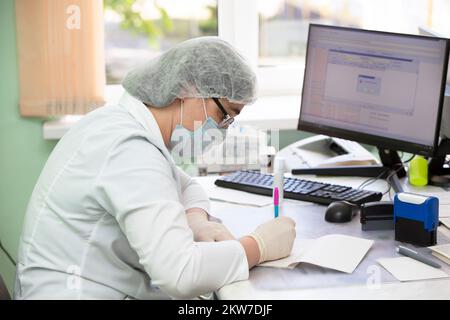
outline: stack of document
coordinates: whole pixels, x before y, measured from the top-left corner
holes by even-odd
[[[429,247],[432,251],[432,255],[433,255],[444,262],[450,265],[450,244],[447,244],[443,245],[438,245],[430,247]]]
[[[374,241],[345,235],[336,234],[334,235],[328,235],[315,239],[306,239],[296,240],[290,256],[279,260],[265,262],[259,265],[263,267],[286,268],[293,269],[300,263],[307,263],[347,273],[352,273],[356,268],[372,246]]]

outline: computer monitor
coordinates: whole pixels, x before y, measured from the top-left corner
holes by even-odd
[[[446,90],[445,94],[444,103],[441,120],[441,138],[450,138],[450,56],[449,59],[449,64],[447,68],[446,86]],[[423,26],[419,26],[418,31],[420,35],[435,37],[442,38],[443,36],[437,32],[429,28]]]
[[[383,165],[389,166],[400,162],[396,150],[429,156],[435,152],[438,142],[449,51],[449,43],[447,39],[358,29],[323,25],[311,24],[309,28],[301,107],[298,125],[298,129],[373,145],[379,147]],[[392,163],[382,157],[390,152]]]
[[[429,156],[435,151],[438,141],[448,59],[449,45],[447,39],[330,26],[311,24],[309,30],[301,107],[298,125],[298,129],[356,141],[373,145],[383,149],[398,150]]]
[[[419,35],[434,37],[441,38],[445,38],[444,36],[437,32],[427,27],[423,26],[419,26],[418,29]],[[446,78],[447,86],[450,86],[450,60],[447,69],[447,76]]]

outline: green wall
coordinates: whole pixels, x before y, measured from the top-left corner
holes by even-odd
[[[26,206],[34,185],[45,162],[55,143],[42,140],[42,120],[21,118],[19,114],[18,103],[19,94],[15,27],[14,0],[0,0],[0,136],[0,240],[13,257],[17,259],[17,250]],[[4,254],[0,251],[0,272],[11,292],[12,291],[15,269]]]
[[[13,257],[17,260],[17,252],[22,225],[27,203],[40,172],[46,160],[56,143],[43,140],[42,135],[42,119],[27,119],[20,116],[18,106],[19,92],[17,62],[16,40],[14,6],[14,0],[0,0],[0,134],[0,240]],[[0,250],[0,273],[11,292],[13,288],[15,268]],[[295,130],[288,130],[280,133],[280,148],[299,139],[305,137],[305,133],[301,133]]]
[[[313,135],[314,134],[303,131],[293,130],[281,130],[279,136],[279,145],[280,149],[284,148],[284,147],[297,141],[308,137],[313,136]]]

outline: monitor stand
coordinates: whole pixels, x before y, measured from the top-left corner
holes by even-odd
[[[382,149],[378,148],[380,158],[382,165],[358,166],[347,166],[325,167],[292,169],[292,174],[296,175],[303,174],[337,176],[349,176],[370,177],[384,179],[386,178],[396,192],[402,192],[403,189],[399,179],[406,176],[406,172],[403,164],[396,150]]]
[[[429,184],[446,188],[450,188],[450,166],[446,162],[446,158],[450,153],[450,139],[444,137],[441,141],[436,152],[435,156],[430,159],[428,168],[429,174]]]

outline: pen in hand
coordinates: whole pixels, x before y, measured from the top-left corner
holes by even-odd
[[[277,218],[279,214],[279,190],[277,186],[276,188],[275,186],[273,195],[274,201],[274,217]]]
[[[397,248],[397,252],[401,254],[409,257],[416,260],[436,268],[441,268],[441,265],[440,265],[434,261],[423,255],[413,250],[400,245]]]

